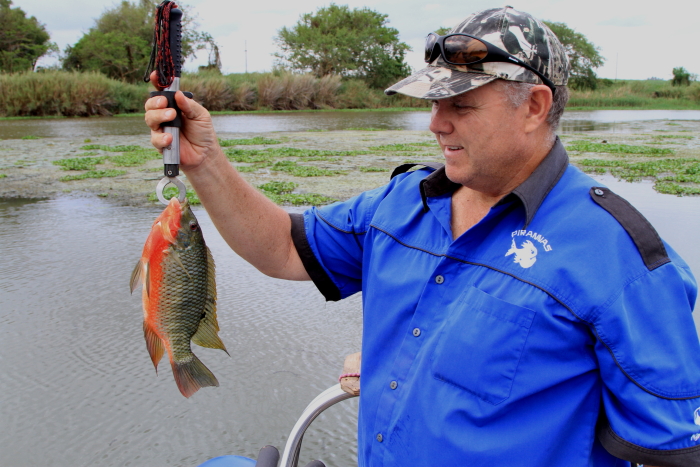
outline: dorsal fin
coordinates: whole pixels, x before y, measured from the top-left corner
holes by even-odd
[[[589,194],[594,201],[613,216],[628,233],[637,247],[647,268],[652,270],[670,261],[663,243],[655,229],[642,214],[638,211],[626,200],[604,187],[592,187]]]

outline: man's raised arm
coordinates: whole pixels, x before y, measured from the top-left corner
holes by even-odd
[[[181,166],[221,235],[235,252],[262,272],[273,277],[294,280],[310,280],[296,250],[291,237],[291,221],[288,213],[271,201],[245,181],[229,162],[219,144],[209,112],[202,106],[178,92],[175,99],[182,112],[182,125],[180,133],[180,148]],[[146,114],[145,119],[151,130],[151,142],[159,151],[171,144],[172,136],[163,132],[160,123],[172,120],[175,115],[174,109],[167,109],[165,96],[150,98],[145,105]]]

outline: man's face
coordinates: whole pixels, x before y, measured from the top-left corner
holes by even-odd
[[[433,101],[430,129],[435,135],[445,157],[446,173],[449,179],[473,189],[491,195],[502,195],[513,189],[512,182],[524,168],[529,157],[523,149],[524,145],[523,120],[527,112],[527,103],[517,109],[510,104],[505,95],[502,84],[496,81],[455,97]]]

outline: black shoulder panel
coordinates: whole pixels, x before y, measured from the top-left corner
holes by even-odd
[[[403,164],[395,168],[391,175],[391,179],[400,174],[407,172],[412,168],[416,166],[424,166],[432,168],[436,170],[442,167],[444,164],[437,163],[433,162],[420,162],[418,163],[411,163]]]
[[[337,301],[341,299],[341,292],[332,280],[327,274],[314,254],[308,242],[304,225],[303,215],[298,213],[290,213],[291,223],[291,234],[293,242],[301,260],[308,274],[327,301]]]
[[[629,442],[621,437],[613,431],[607,422],[598,424],[597,431],[597,436],[602,445],[609,453],[618,458],[643,465],[655,465],[673,467],[700,467],[700,446],[670,450],[657,450],[645,448]]]
[[[591,198],[614,217],[628,233],[636,245],[647,268],[652,270],[670,261],[662,241],[654,228],[643,215],[628,202],[605,187],[591,187],[590,192]]]

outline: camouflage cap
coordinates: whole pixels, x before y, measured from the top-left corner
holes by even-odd
[[[514,56],[528,64],[548,78],[556,85],[566,85],[568,81],[569,64],[565,48],[551,30],[541,21],[528,14],[508,7],[484,10],[471,15],[450,31],[450,33],[465,33],[482,39]],[[500,78],[507,80],[536,84],[541,84],[540,78],[534,73],[516,64],[501,62],[486,62],[465,66],[452,65],[445,62],[441,55],[428,66],[384,91],[388,95],[399,93],[423,99],[441,99],[461,94]]]

